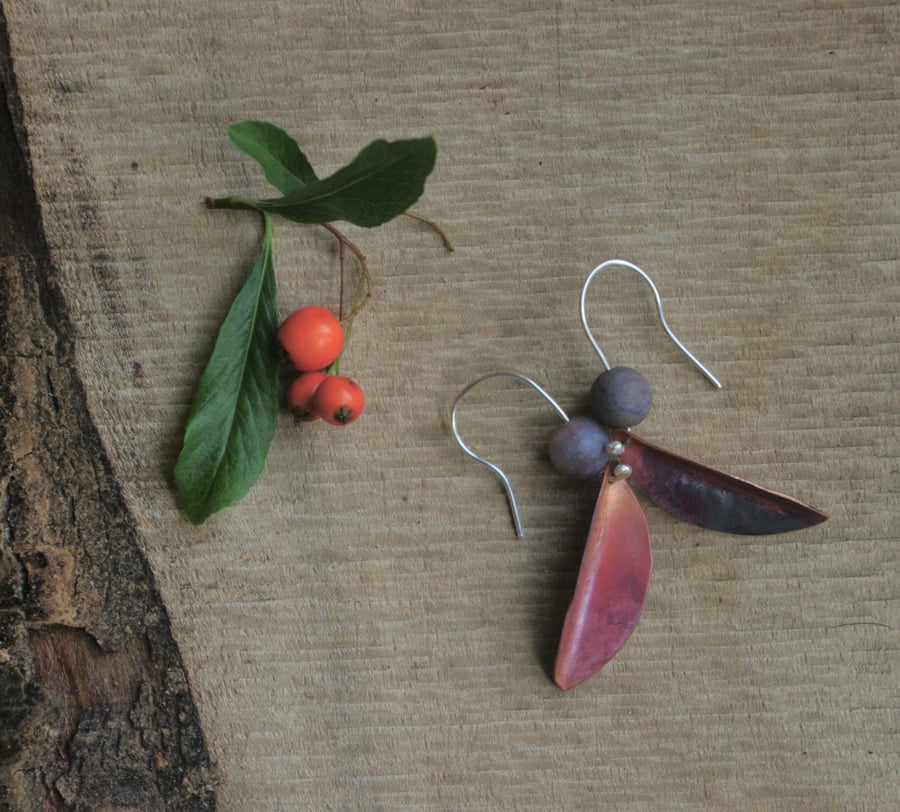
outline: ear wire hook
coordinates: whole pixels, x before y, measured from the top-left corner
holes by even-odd
[[[455,440],[463,452],[472,459],[491,470],[501,481],[505,491],[517,535],[520,539],[524,534],[519,510],[512,486],[509,479],[500,467],[475,453],[462,439],[458,427],[457,417],[460,404],[465,395],[478,385],[488,380],[501,377],[509,377],[529,385],[545,399],[564,422],[568,422],[569,418],[565,411],[549,393],[532,379],[520,373],[509,371],[497,371],[482,376],[468,384],[456,397],[451,407],[451,431]]]
[[[585,281],[582,290],[580,304],[580,314],[583,327],[590,342],[607,370],[611,369],[610,364],[593,335],[587,322],[586,309],[586,299],[589,286],[595,277],[604,269],[611,266],[620,266],[636,272],[649,286],[653,294],[661,324],[668,337],[708,380],[716,388],[721,389],[722,385],[712,372],[697,359],[674,334],[669,327],[664,315],[660,295],[654,283],[647,273],[636,265],[624,260],[610,259],[595,267]]]

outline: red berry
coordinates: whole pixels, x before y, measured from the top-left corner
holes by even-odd
[[[340,321],[332,312],[323,307],[313,305],[298,309],[286,318],[276,334],[276,342],[284,351],[295,368],[302,372],[307,372],[325,369],[337,359],[343,347],[344,333]]]
[[[313,409],[313,399],[316,392],[327,376],[323,372],[314,371],[301,374],[292,381],[287,391],[286,398],[286,404],[288,409],[298,421],[313,421],[319,419],[320,415]]]
[[[333,425],[346,425],[356,420],[363,411],[365,400],[362,388],[354,381],[341,375],[330,375],[320,384],[315,393],[312,404],[314,412]]]

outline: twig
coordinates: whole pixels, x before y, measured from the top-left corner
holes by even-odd
[[[207,196],[203,200],[207,208],[214,209],[230,209],[259,210],[254,201],[240,196],[236,196],[224,198],[214,198]]]
[[[409,217],[430,226],[441,238],[446,249],[451,252],[455,250],[454,246],[449,237],[439,224],[427,217],[407,210],[404,214]]]

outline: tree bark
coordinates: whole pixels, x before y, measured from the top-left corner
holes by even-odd
[[[0,13],[0,246],[0,596],[0,807],[21,810],[118,808],[204,810],[215,808],[215,783],[204,738],[181,658],[151,571],[139,546],[136,529],[89,412],[76,368],[72,325],[42,230],[41,215],[34,189],[4,15]]]

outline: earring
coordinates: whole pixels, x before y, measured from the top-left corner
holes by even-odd
[[[461,438],[457,417],[462,400],[473,388],[492,378],[509,377],[529,385],[549,403],[563,422],[549,437],[550,462],[562,473],[582,479],[603,475],[573,596],[565,618],[554,670],[554,681],[563,689],[571,688],[598,672],[624,646],[640,619],[652,574],[652,553],[646,517],[629,483],[635,483],[652,502],[682,520],[718,532],[754,535],[783,533],[815,525],[828,519],[827,514],[789,497],[675,454],[638,437],[631,429],[649,414],[653,394],[644,376],[629,367],[612,367],[593,335],[586,318],[586,296],[591,283],[605,268],[618,266],[635,272],[650,286],[664,332],[716,389],[722,384],[677,338],[666,323],[658,290],[650,277],[635,264],[613,258],[594,268],[583,285],[580,303],[581,325],[606,370],[595,379],[590,392],[591,417],[569,417],[559,404],[534,380],[518,372],[504,371],[489,373],[468,384],[456,397],[451,407],[451,432],[463,453],[492,471],[503,484],[518,537],[523,535],[521,516],[510,481],[498,466],[475,453]]]

